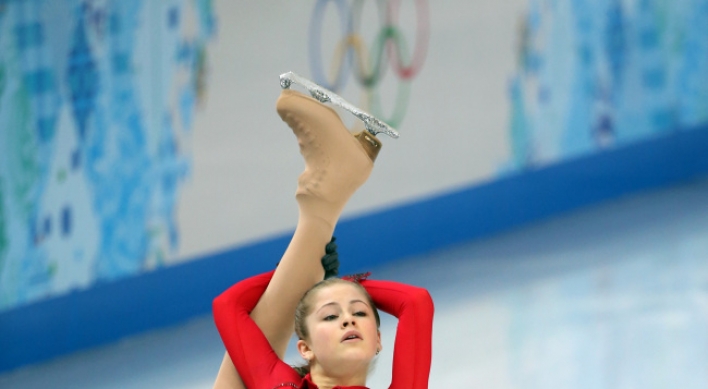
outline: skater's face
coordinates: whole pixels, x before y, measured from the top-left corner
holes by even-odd
[[[318,368],[327,375],[338,375],[343,373],[360,372],[366,376],[370,362],[381,348],[380,333],[378,329],[378,323],[369,299],[359,287],[349,282],[342,282],[327,286],[316,291],[312,297],[311,310],[305,321],[308,332],[307,339],[298,341],[298,348],[301,354],[310,364],[313,375]]]

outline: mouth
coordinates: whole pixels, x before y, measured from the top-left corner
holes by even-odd
[[[343,337],[341,338],[341,342],[350,342],[354,341],[363,340],[363,339],[359,333],[360,332],[354,331],[350,331],[346,333],[345,333]]]

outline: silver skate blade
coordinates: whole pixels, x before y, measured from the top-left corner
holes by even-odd
[[[370,133],[375,136],[380,133],[387,135],[395,139],[399,138],[399,134],[396,130],[377,118],[353,105],[335,93],[293,72],[288,72],[280,75],[280,84],[283,89],[289,89],[294,82],[306,88],[312,97],[323,103],[329,102],[342,108],[348,111],[363,121],[366,130]]]

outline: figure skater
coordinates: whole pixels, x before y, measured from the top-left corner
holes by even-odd
[[[299,218],[294,235],[275,271],[246,279],[236,284],[214,300],[214,319],[227,351],[217,377],[215,388],[270,389],[280,387],[313,388],[364,387],[371,362],[381,349],[377,307],[397,317],[399,321],[396,337],[391,388],[427,388],[430,365],[433,305],[430,296],[424,289],[392,282],[352,278],[323,280],[327,266],[331,272],[336,263],[332,234],[346,202],[370,175],[380,144],[374,136],[352,136],[334,111],[316,100],[291,90],[284,90],[277,102],[277,112],[296,134],[305,163],[305,171],[299,176],[296,194],[299,210]],[[297,349],[308,364],[296,369],[285,364],[282,359],[294,329],[298,337]]]

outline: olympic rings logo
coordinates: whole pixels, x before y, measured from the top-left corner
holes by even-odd
[[[415,42],[412,57],[408,59],[407,43],[398,25],[398,17],[401,0],[377,1],[380,27],[370,51],[366,50],[360,31],[363,0],[354,0],[350,8],[347,0],[318,0],[314,8],[309,33],[309,47],[311,72],[315,82],[330,90],[337,92],[345,87],[349,75],[353,74],[358,83],[366,90],[369,109],[376,116],[395,127],[401,123],[407,107],[411,80],[419,73],[425,60],[429,37],[429,20],[427,0],[416,0],[416,27]],[[330,80],[324,73],[322,63],[321,47],[322,25],[326,8],[330,1],[334,2],[337,7],[341,26],[341,38],[337,44],[331,66],[333,76]],[[391,65],[399,81],[393,113],[388,119],[384,119],[378,94],[377,87],[385,75],[387,65]]]

